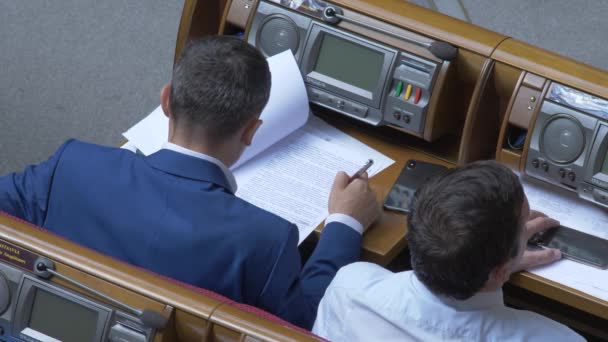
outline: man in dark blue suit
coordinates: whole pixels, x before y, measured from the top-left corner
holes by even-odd
[[[297,248],[298,231],[295,225],[236,197],[236,183],[228,167],[236,162],[261,123],[259,116],[269,97],[271,77],[266,60],[256,49],[238,39],[226,37],[208,37],[187,47],[174,69],[172,81],[161,90],[161,105],[169,120],[169,143],[157,153],[144,157],[122,149],[99,146],[73,140],[66,142],[45,162],[26,168],[24,172],[0,176],[0,209],[103,253],[182,281],[214,291],[237,301],[257,306],[305,328],[310,328],[314,321],[318,304],[326,288],[340,267],[358,260],[362,232],[379,215],[379,206],[365,176],[350,183],[345,172],[336,176],[329,202],[329,216],[317,246],[304,267]]]

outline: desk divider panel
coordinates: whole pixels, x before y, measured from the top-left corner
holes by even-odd
[[[78,282],[135,308],[154,310],[169,319],[165,328],[156,332],[153,341],[255,341],[278,340],[284,341],[319,340],[310,335],[284,326],[267,318],[258,316],[231,305],[232,301],[221,296],[167,278],[103,255],[87,248],[73,243],[50,232],[4,214],[0,214],[0,243],[13,245],[54,261],[56,271]],[[91,298],[100,303],[110,304],[106,300],[54,276],[49,282],[61,286],[78,295]]]

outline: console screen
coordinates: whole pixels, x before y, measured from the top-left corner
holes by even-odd
[[[316,63],[313,70],[319,73],[368,91],[373,93],[380,78],[385,54],[328,34],[324,34]]]
[[[71,342],[94,341],[96,336],[96,332],[98,316],[98,312],[82,306],[66,299],[43,290],[37,289],[34,298],[28,327],[36,331],[64,342]]]
[[[608,175],[608,151],[604,159],[603,165],[600,171],[602,173]]]

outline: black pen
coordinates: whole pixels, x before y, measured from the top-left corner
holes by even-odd
[[[357,172],[350,177],[349,178],[349,183],[356,179],[360,177],[373,165],[374,161],[371,159],[369,159],[364,166],[360,168]]]

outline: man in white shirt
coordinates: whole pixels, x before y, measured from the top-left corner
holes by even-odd
[[[446,341],[578,341],[584,339],[565,326],[532,312],[512,309],[504,305],[501,287],[508,280],[511,273],[557,260],[562,256],[558,250],[529,251],[525,247],[530,236],[560,223],[530,209],[519,180],[513,172],[496,162],[483,161],[452,169],[424,184],[415,194],[408,220],[408,241],[413,271],[394,273],[371,263],[355,263],[341,269],[328,288],[320,304],[313,332],[333,341],[389,341],[393,340]]]

